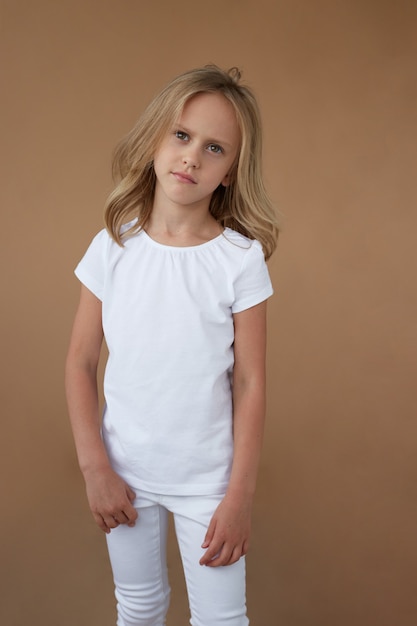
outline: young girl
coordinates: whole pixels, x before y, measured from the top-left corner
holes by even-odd
[[[115,152],[114,171],[119,181],[107,203],[105,215],[106,228],[95,237],[75,272],[83,286],[67,359],[66,382],[69,409],[80,466],[85,479],[89,504],[96,523],[106,533],[117,598],[118,626],[163,626],[170,598],[165,553],[168,512],[172,512],[185,574],[193,626],[246,626],[245,560],[250,538],[251,514],[264,423],[266,299],[273,293],[265,261],[274,251],[278,234],[274,213],[264,190],[261,174],[261,135],[258,109],[251,91],[241,83],[238,69],[224,72],[212,65],[177,76],[155,99]],[[109,349],[104,385],[106,403],[102,423],[99,416],[96,375],[103,335]]]

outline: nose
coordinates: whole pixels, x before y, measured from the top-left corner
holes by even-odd
[[[194,169],[199,167],[200,164],[198,155],[197,148],[193,148],[189,145],[188,145],[182,159],[183,163],[186,167],[190,167]]]

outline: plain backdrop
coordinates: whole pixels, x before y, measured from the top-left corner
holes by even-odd
[[[264,163],[267,187],[282,216],[283,229],[278,250],[269,265],[276,292],[269,304],[267,429],[255,509],[252,549],[248,558],[248,602],[252,626],[415,626],[417,622],[417,556],[416,239],[416,124],[417,4],[412,0],[176,0],[37,0],[1,0],[2,95],[1,183],[1,393],[0,622],[9,626],[113,626],[115,622],[112,582],[103,536],[90,517],[72,443],[63,391],[63,365],[79,288],[72,271],[93,236],[102,226],[102,206],[111,187],[110,160],[115,143],[127,132],[150,99],[173,75],[211,61],[225,68],[238,65],[257,95],[262,110],[265,140]],[[171,540],[169,558],[173,594],[168,626],[184,626],[188,621],[187,603],[176,545]]]

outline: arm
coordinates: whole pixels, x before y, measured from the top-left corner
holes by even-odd
[[[232,564],[248,551],[251,523],[251,511],[263,438],[265,407],[265,364],[266,342],[266,301],[234,315],[235,333],[235,360],[233,378],[233,401],[234,455],[230,480],[226,495],[213,516],[202,547],[207,549],[200,562],[201,565],[215,566]]]
[[[66,388],[69,413],[80,467],[86,483],[87,495],[90,507],[96,522],[103,531],[108,532],[120,523],[134,524],[137,514],[132,504],[135,494],[112,469],[100,433],[100,423],[97,381],[97,369],[103,338],[101,301],[94,296],[86,287],[82,285],[80,301],[74,323],[66,364]]]

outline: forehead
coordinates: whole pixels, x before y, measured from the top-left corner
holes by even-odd
[[[234,107],[230,101],[220,93],[200,93],[194,96],[187,101],[181,113],[178,121],[186,127],[185,129],[193,131],[205,136],[209,139],[213,139],[222,140],[230,144],[234,145],[238,143],[240,139],[240,132]]]

